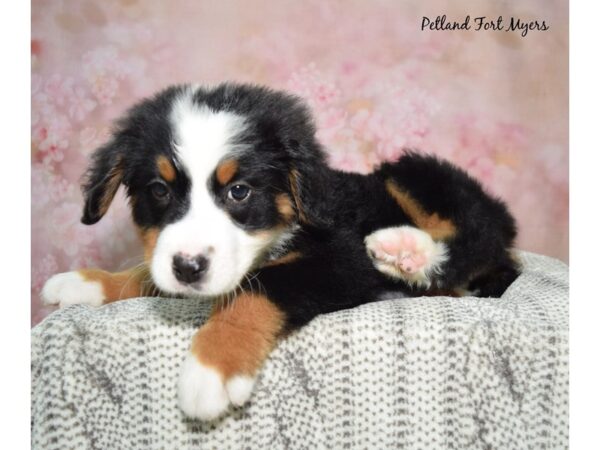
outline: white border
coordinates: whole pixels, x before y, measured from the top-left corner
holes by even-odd
[[[2,93],[0,105],[0,123],[2,127],[2,166],[0,191],[2,195],[0,245],[0,281],[2,285],[2,310],[0,320],[2,366],[0,388],[0,395],[3,413],[1,417],[2,429],[0,440],[5,444],[0,447],[17,449],[30,447],[30,285],[31,277],[30,228],[31,206],[30,188],[31,184],[30,167],[30,77],[30,49],[31,7],[29,2],[14,2],[9,5],[4,3],[0,17],[0,54],[2,58]]]
[[[599,362],[600,358],[600,340],[598,331],[600,327],[600,296],[596,283],[600,278],[600,268],[594,258],[599,254],[600,216],[600,148],[598,144],[599,118],[598,110],[600,99],[598,86],[600,79],[598,50],[600,9],[597,2],[573,0],[571,4],[570,39],[570,201],[570,259],[571,263],[570,314],[571,331],[570,352],[570,379],[571,395],[570,432],[572,449],[600,448],[599,404],[600,380]]]

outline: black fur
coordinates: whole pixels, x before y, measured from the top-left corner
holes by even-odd
[[[375,269],[366,253],[363,241],[366,236],[379,229],[402,224],[413,224],[384,188],[384,182],[391,177],[427,209],[453,221],[458,230],[456,236],[446,241],[450,256],[442,271],[434,280],[435,292],[448,291],[462,287],[477,292],[480,297],[499,297],[519,274],[517,264],[509,255],[516,233],[515,223],[503,203],[487,195],[478,183],[461,170],[434,157],[408,153],[395,163],[384,165],[372,175],[350,174],[327,169],[327,175],[320,178],[320,201],[328,205],[332,225],[325,229],[306,228],[311,232],[298,234],[290,250],[299,250],[306,256],[297,262],[261,270],[257,278],[266,286],[270,296],[284,305],[292,327],[301,325],[317,314],[330,312],[372,301],[384,291],[397,290],[409,295],[427,295],[427,291],[410,288],[401,282],[390,280]]]
[[[327,167],[323,150],[315,137],[315,128],[310,113],[299,99],[284,93],[249,85],[224,84],[212,89],[198,89],[193,100],[216,111],[230,111],[244,117],[248,127],[235,140],[246,149],[239,157],[240,170],[230,184],[241,177],[257,191],[245,205],[232,205],[226,201],[227,186],[220,186],[213,177],[210,185],[215,202],[227,211],[234,223],[250,232],[281,226],[281,218],[275,206],[275,197],[283,192],[295,200],[296,219],[286,226],[300,226],[287,250],[300,253],[301,258],[285,264],[259,267],[251,275],[254,290],[259,285],[286,314],[289,330],[302,325],[317,315],[373,301],[385,290],[397,290],[409,294],[424,294],[423,290],[414,290],[402,282],[392,280],[375,269],[365,249],[364,238],[377,229],[401,225],[415,225],[385,189],[385,182],[390,179],[407,192],[428,212],[453,221],[457,234],[446,241],[450,257],[432,283],[436,289],[449,290],[464,287],[477,290],[483,296],[500,296],[518,274],[518,267],[508,254],[516,235],[515,223],[504,204],[485,193],[478,182],[456,167],[434,157],[408,152],[395,163],[385,164],[371,175],[348,174]],[[114,195],[114,177],[117,172],[131,199],[134,222],[142,228],[161,227],[180,218],[189,206],[189,181],[181,168],[177,166],[177,178],[169,184],[170,200],[164,204],[152,197],[148,188],[157,178],[155,160],[160,153],[177,162],[167,115],[173,100],[186,86],[168,89],[134,107],[118,124],[113,140],[96,152],[84,186],[86,204],[82,221],[89,224],[98,221],[104,212],[100,206]]]

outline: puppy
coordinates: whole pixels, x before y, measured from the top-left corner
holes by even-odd
[[[257,372],[279,339],[319,315],[376,300],[380,293],[391,290],[414,295],[467,291],[482,296],[500,296],[520,272],[510,253],[516,233],[515,222],[502,202],[487,195],[476,181],[454,166],[433,157],[410,153],[366,176],[329,169],[309,112],[298,98],[258,86],[224,84],[211,89],[186,85],[171,87],[133,107],[117,124],[111,141],[95,152],[83,188],[85,199],[82,223],[94,224],[104,216],[119,186],[124,184],[144,248],[145,267],[114,274],[92,268],[55,275],[43,286],[42,297],[46,303],[64,305],[82,303],[96,306],[122,299],[147,295],[158,291],[170,295],[214,299],[213,314],[195,335],[182,365],[178,388],[180,406],[187,415],[204,419],[217,418],[231,405],[243,405],[251,395]]]

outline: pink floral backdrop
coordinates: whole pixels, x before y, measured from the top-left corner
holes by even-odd
[[[108,0],[103,2],[75,0],[32,1],[32,325],[50,312],[40,304],[38,294],[46,278],[57,272],[89,266],[120,270],[141,260],[140,248],[122,193],[100,224],[88,228],[79,223],[82,205],[79,181],[91,152],[107,138],[111,122],[135,101],[167,85],[180,82],[214,83],[225,80],[249,81],[287,89],[304,97],[314,109],[322,142],[328,147],[330,163],[340,169],[367,173],[383,161],[396,159],[404,147],[414,147],[448,158],[481,180],[489,191],[505,199],[517,218],[520,227],[519,248],[568,259],[568,5],[566,1],[531,0],[518,2],[463,2],[382,0],[376,1],[195,1]],[[545,20],[551,29],[521,37],[519,33],[485,31],[420,31],[421,17],[443,15],[462,20],[467,14]]]

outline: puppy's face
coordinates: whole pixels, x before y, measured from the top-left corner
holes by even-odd
[[[86,201],[83,223],[94,223],[103,216],[121,181],[126,185],[134,220],[140,231],[154,282],[162,291],[186,295],[215,296],[233,291],[252,270],[268,259],[278,256],[302,221],[319,222],[319,217],[304,213],[308,206],[305,168],[322,165],[321,153],[314,139],[314,130],[304,107],[293,97],[256,87],[224,85],[212,90],[197,89],[187,86],[172,88],[133,108],[120,123],[112,141],[96,152],[85,187]]]

